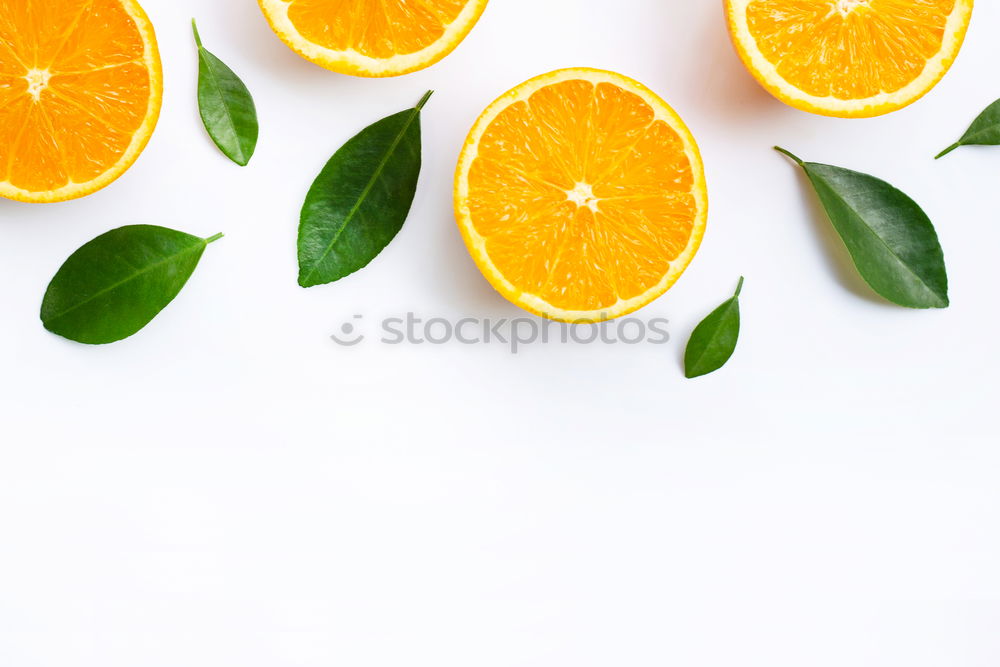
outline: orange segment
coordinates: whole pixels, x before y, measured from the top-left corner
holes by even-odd
[[[888,113],[912,103],[931,90],[950,68],[963,42],[972,11],[974,0],[757,0],[726,0],[730,31],[741,58],[762,85],[781,100],[797,108],[826,115],[846,117],[867,117]]]
[[[291,48],[306,59],[334,71],[361,76],[379,77],[400,75],[430,66],[455,49],[476,23],[486,6],[486,0],[302,0],[259,0],[259,4],[275,32]]]
[[[565,321],[599,321],[627,314],[651,302],[672,286],[690,263],[703,237],[707,214],[707,195],[703,168],[696,143],[681,119],[666,103],[642,85],[619,74],[591,69],[569,69],[550,73],[522,84],[497,100],[480,117],[466,141],[456,174],[455,199],[457,221],[470,252],[487,279],[510,301],[538,315]]]
[[[135,0],[48,0],[35,3],[18,2],[0,3],[0,196],[27,202],[53,202],[84,196],[108,185],[132,165],[148,141],[158,118],[162,95],[162,78],[153,28]]]

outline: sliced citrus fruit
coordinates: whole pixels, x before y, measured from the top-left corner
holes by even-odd
[[[382,77],[401,75],[425,68],[437,62],[453,51],[472,29],[485,9],[487,0],[299,0],[257,0],[272,28],[289,47],[304,58],[333,71],[359,76]]]
[[[538,315],[567,322],[596,322],[624,315],[651,302],[670,288],[685,270],[698,249],[705,230],[708,201],[703,167],[696,142],[679,116],[661,98],[639,83],[617,73],[588,69],[566,69],[546,74],[516,87],[489,106],[472,129],[460,157],[455,184],[456,219],[472,257],[491,284],[510,301]]]
[[[25,202],[55,202],[81,197],[105,187],[127,170],[144,149],[156,124],[162,101],[162,74],[153,27],[135,0],[49,0],[33,2],[20,1],[0,2],[0,196]]]
[[[840,117],[870,117],[885,114],[907,106],[926,94],[941,80],[954,61],[962,45],[972,13],[973,0],[726,0],[729,29],[738,52],[748,69],[769,92],[791,106],[814,113]]]

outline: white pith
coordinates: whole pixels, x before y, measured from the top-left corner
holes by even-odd
[[[46,69],[32,69],[27,72],[25,77],[27,84],[27,93],[37,102],[40,98],[42,93],[47,86],[51,77],[51,73]]]
[[[837,0],[835,8],[841,15],[845,16],[859,7],[866,7],[870,4],[870,0]]]
[[[594,194],[592,185],[582,182],[576,184],[574,188],[566,192],[568,200],[580,207],[589,207],[592,211],[597,212],[599,199]]]

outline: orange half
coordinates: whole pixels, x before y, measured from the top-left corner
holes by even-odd
[[[794,107],[818,114],[841,117],[870,117],[889,113],[911,104],[931,90],[946,74],[961,48],[971,17],[974,0],[725,0],[730,33],[741,59],[758,81],[777,98]]]
[[[0,1],[0,196],[26,202],[55,202],[81,197],[105,187],[127,170],[144,149],[155,127],[163,98],[161,67],[152,25],[135,0],[46,0],[42,2]]]
[[[472,29],[485,9],[487,0],[257,0],[274,31],[290,48],[303,57],[323,67],[340,73],[370,77],[397,76],[425,68],[437,62],[453,51]]]
[[[537,315],[566,322],[597,322],[624,315],[648,304],[671,288],[693,259],[705,232],[708,204],[703,164],[695,140],[677,113],[648,88],[618,73],[581,68],[555,71],[523,83],[494,102],[475,123],[462,151],[456,175],[455,200],[457,222],[473,259],[489,282],[510,301]]]

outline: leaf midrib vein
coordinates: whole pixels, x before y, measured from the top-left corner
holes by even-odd
[[[738,301],[738,297],[731,297],[708,316],[710,317],[721,311],[718,323],[708,335],[708,339],[701,352],[696,358],[692,360],[692,368],[696,370],[700,370],[706,357],[716,344],[720,337],[724,327],[728,322],[728,318],[731,317],[733,305]]]
[[[346,216],[323,253],[315,261],[312,268],[304,277],[305,282],[310,282],[320,266],[330,254],[344,231],[381,177],[384,170],[415,119],[420,114],[420,109],[414,108],[411,113],[381,160],[359,197]]]
[[[57,320],[82,307],[88,304],[102,296],[135,279],[187,254],[197,251],[200,247],[196,246],[169,256],[161,260],[147,266],[137,271],[128,277],[113,284],[93,294],[82,301],[55,315],[46,318],[49,322]]]
[[[861,223],[871,236],[873,236],[878,242],[903,268],[931,293],[940,299],[947,301],[947,297],[941,294],[925,282],[924,278],[917,274],[902,257],[899,256],[888,244],[868,223],[864,218],[853,206],[849,204],[847,199],[843,196],[834,188],[828,185],[828,188]]]
[[[206,58],[204,54],[213,55],[203,47],[199,47],[201,57],[209,73],[210,85],[212,85],[219,97],[235,141],[235,149],[241,161],[245,158],[239,133],[236,128],[234,120],[225,96],[222,91],[214,65],[210,58]]]

